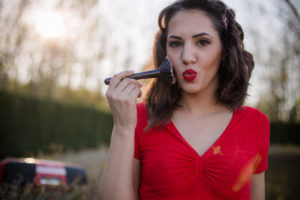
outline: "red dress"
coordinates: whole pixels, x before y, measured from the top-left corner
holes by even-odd
[[[151,130],[147,132],[143,132],[148,120],[144,103],[137,104],[138,114],[138,121],[135,134],[135,152],[134,157],[140,160],[141,165],[140,172],[140,179],[139,194],[140,200],[204,200],[225,199],[232,200],[239,199],[246,200],[250,199],[250,187],[252,174],[264,172],[267,168],[267,161],[269,145],[269,121],[265,115],[256,109],[249,107],[244,107],[240,110],[236,110],[233,114],[232,119],[223,133],[207,151],[200,157],[197,153],[182,136],[171,121],[160,131]]]

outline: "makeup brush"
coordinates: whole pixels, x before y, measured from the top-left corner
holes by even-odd
[[[165,58],[159,66],[159,68],[154,70],[144,71],[145,72],[136,73],[130,76],[128,76],[128,78],[132,78],[137,80],[139,79],[156,78],[160,78],[166,81],[171,84],[175,84],[176,80],[174,75],[172,65],[170,61],[166,58]],[[109,85],[111,78],[106,78],[103,82],[107,85]]]

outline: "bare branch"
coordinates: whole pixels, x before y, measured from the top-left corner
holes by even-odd
[[[300,23],[300,16],[296,8],[290,0],[285,0],[285,1],[296,17],[299,21]]]

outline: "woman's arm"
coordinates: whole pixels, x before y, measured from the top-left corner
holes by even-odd
[[[250,199],[253,200],[265,200],[265,172],[258,174],[253,174],[251,178],[251,182]]]
[[[134,158],[134,134],[137,121],[136,100],[138,96],[140,96],[141,91],[140,90],[141,84],[135,80],[131,79],[123,79],[134,72],[122,72],[112,78],[110,85],[107,91],[107,96],[113,117],[114,123],[111,139],[108,156],[103,174],[100,183],[99,194],[100,200],[135,200],[137,197],[137,190],[139,163]]]

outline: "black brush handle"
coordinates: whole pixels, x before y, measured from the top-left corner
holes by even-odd
[[[158,69],[154,70],[151,70],[143,72],[133,74],[133,75],[126,77],[128,78],[132,78],[137,80],[139,79],[143,79],[152,78],[159,77],[160,75],[160,70]],[[109,85],[109,84],[111,80],[111,78],[106,78],[104,81],[105,84],[108,85]]]

